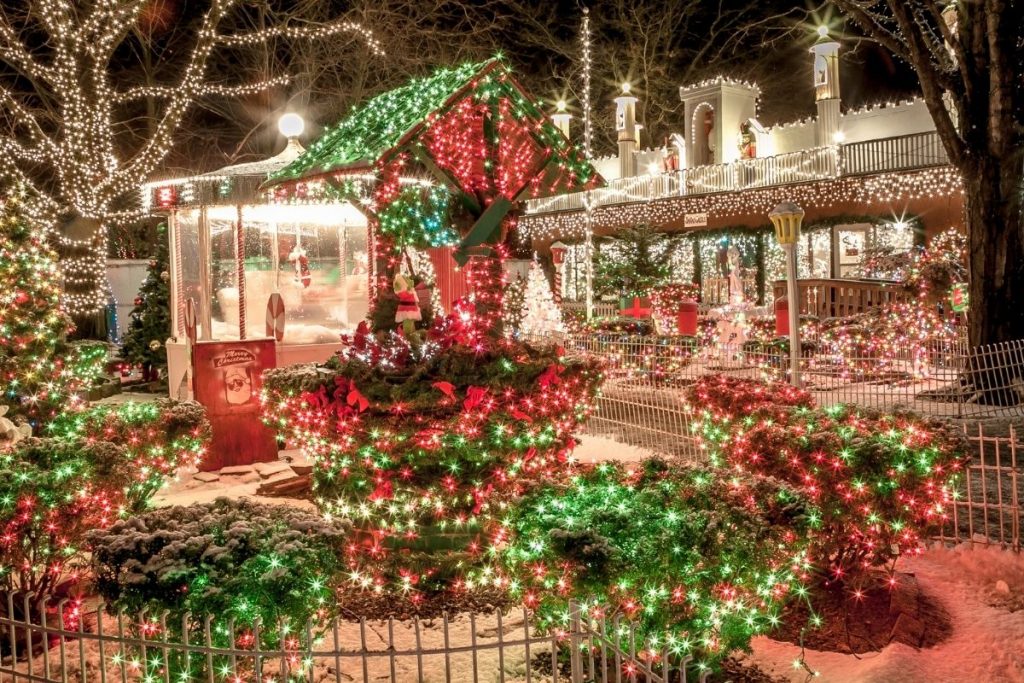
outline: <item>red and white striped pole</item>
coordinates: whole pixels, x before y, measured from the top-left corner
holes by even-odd
[[[554,301],[555,305],[561,305],[563,296],[562,282],[563,274],[563,266],[568,246],[556,240],[550,247],[554,269],[554,285],[553,289]]]

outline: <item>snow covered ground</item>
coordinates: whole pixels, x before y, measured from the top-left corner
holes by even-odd
[[[932,548],[915,558],[900,561],[898,569],[915,574],[923,590],[939,600],[952,617],[954,629],[950,639],[932,648],[919,650],[901,644],[891,644],[878,653],[855,655],[805,650],[805,662],[820,676],[813,680],[843,683],[1024,683],[1024,555],[993,548],[966,548],[961,546],[954,549]],[[743,660],[759,667],[762,671],[795,682],[807,681],[807,672],[793,665],[800,656],[800,647],[758,636],[753,643],[753,654]]]

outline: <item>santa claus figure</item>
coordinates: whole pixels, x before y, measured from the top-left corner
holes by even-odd
[[[308,288],[311,283],[311,274],[308,263],[308,258],[306,252],[300,245],[297,244],[291,251],[288,257],[288,261],[294,264],[295,272],[294,280],[296,284],[300,284],[304,288]]]
[[[415,330],[415,323],[422,319],[418,296],[411,279],[397,272],[393,282],[394,291],[398,299],[395,321],[401,325],[404,333],[408,338]]]

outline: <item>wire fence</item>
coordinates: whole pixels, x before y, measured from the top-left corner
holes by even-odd
[[[985,417],[1024,418],[1024,340],[973,348],[958,340],[934,340],[910,344],[890,344],[886,346],[807,344],[801,352],[801,379],[820,406],[846,404],[883,409],[905,408],[929,416],[962,419]],[[669,336],[638,336],[599,332],[567,335],[561,340],[567,350],[600,358],[607,367],[607,403],[628,403],[633,410],[644,410],[660,416],[668,405],[681,405],[677,400],[651,394],[650,389],[657,389],[659,394],[680,393],[703,375],[718,374],[754,379],[788,381],[790,370],[790,356],[787,346],[778,342],[700,343],[691,337]],[[608,405],[610,415],[622,415],[626,407]],[[652,428],[662,429],[662,420],[653,421]]]
[[[184,681],[272,683],[282,681],[317,683],[348,681],[402,683],[546,683],[618,683],[641,680],[651,683],[683,683],[706,680],[707,674],[688,670],[689,658],[676,656],[667,649],[644,650],[632,626],[619,618],[612,621],[586,618],[576,604],[570,605],[568,628],[541,633],[533,625],[533,615],[527,611],[466,614],[429,620],[346,621],[312,622],[297,630],[284,623],[263,630],[258,623],[244,629],[216,615],[184,615],[180,622],[161,615],[113,613],[101,602],[82,603],[8,592],[0,596],[0,634],[3,643],[0,680],[12,683],[129,683],[180,683]]]

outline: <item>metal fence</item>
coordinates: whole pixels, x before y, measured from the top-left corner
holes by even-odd
[[[1019,457],[1022,445],[1018,439],[1017,429],[1011,424],[1003,434],[987,433],[982,423],[969,427],[965,426],[972,449],[971,458],[958,488],[950,521],[938,533],[938,540],[948,543],[968,543],[986,545],[997,545],[1018,551],[1022,550],[1021,527],[1024,520],[1024,464]]]
[[[688,658],[678,658],[666,650],[644,650],[632,627],[620,620],[587,620],[576,605],[570,605],[568,628],[540,634],[532,625],[532,614],[525,610],[516,613],[464,614],[430,620],[342,621],[306,624],[304,628],[289,630],[286,624],[274,625],[274,642],[284,646],[266,648],[266,629],[236,627],[235,622],[210,615],[185,615],[173,624],[163,615],[112,613],[100,602],[85,604],[7,593],[0,595],[0,639],[3,646],[0,681],[15,683],[65,683],[106,682],[173,683],[184,681],[272,683],[276,681],[426,683],[514,683],[525,682],[618,683],[641,680],[651,683],[682,683],[705,680],[707,675],[687,671]]]

